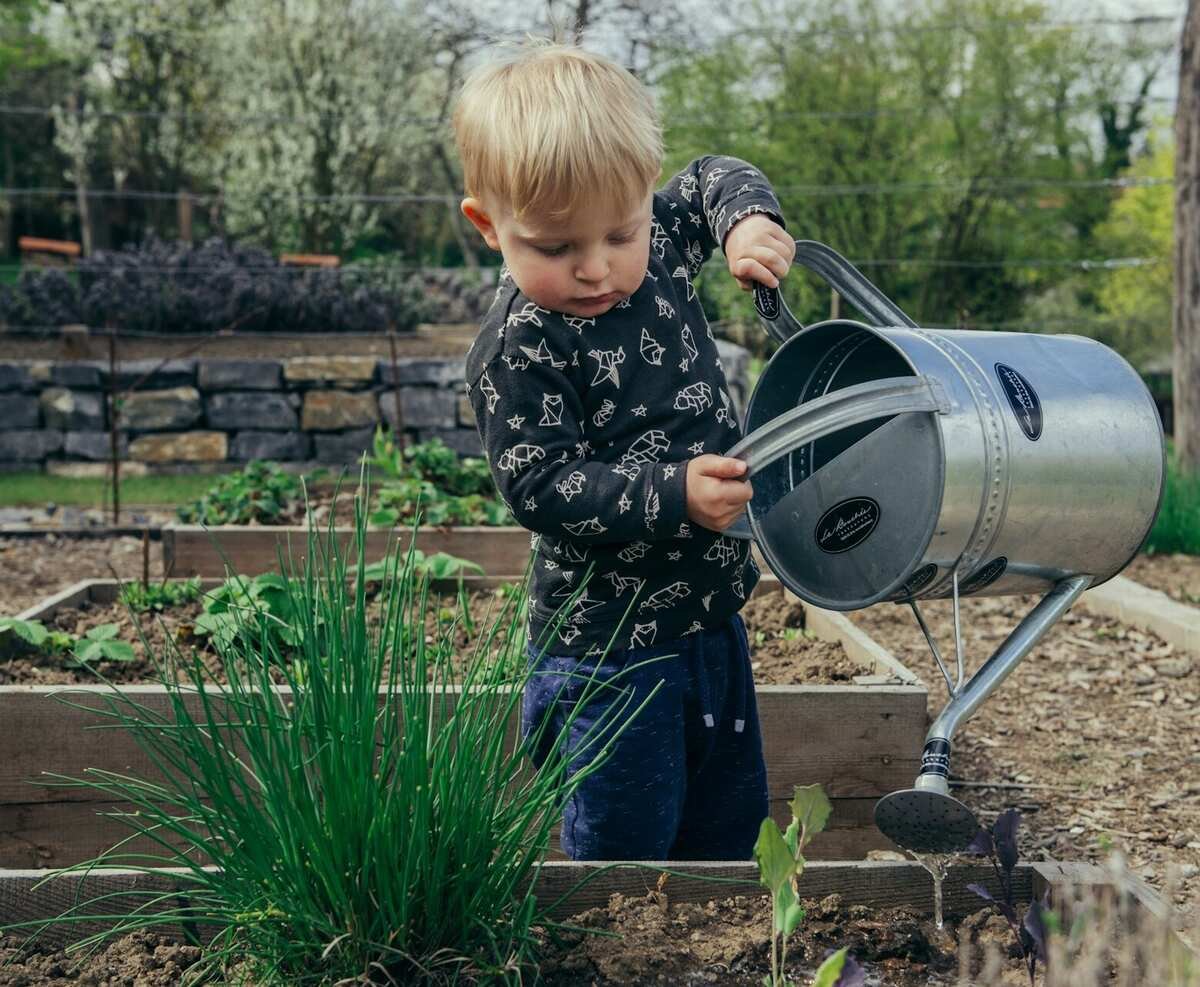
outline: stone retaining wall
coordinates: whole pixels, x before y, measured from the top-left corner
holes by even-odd
[[[466,456],[481,453],[471,408],[464,391],[464,357],[406,357],[393,362],[372,356],[304,356],[273,360],[192,359],[123,361],[116,366],[116,388],[136,388],[122,396],[118,414],[119,454],[133,472],[215,468],[261,458],[301,464],[354,465],[381,421],[396,428],[398,417],[406,434],[417,442],[436,437]],[[112,449],[107,397],[112,384],[107,363],[92,361],[0,361],[0,471],[44,469],[65,473],[101,473]],[[722,340],[719,345],[734,399],[743,408],[746,397],[748,353]]]

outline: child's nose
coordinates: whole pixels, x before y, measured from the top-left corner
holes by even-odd
[[[576,276],[579,280],[589,282],[600,282],[609,274],[609,265],[606,254],[600,250],[593,250],[581,255],[576,270]]]

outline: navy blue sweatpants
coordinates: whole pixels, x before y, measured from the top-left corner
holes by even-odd
[[[612,746],[611,757],[581,781],[565,807],[561,840],[564,851],[575,860],[750,859],[761,823],[768,811],[765,771],[745,625],[737,614],[722,626],[651,646],[614,650],[599,659],[543,655],[531,643],[528,653],[534,667],[523,696],[522,734],[534,763],[540,767],[558,743],[570,774],[589,764],[601,745],[627,721],[631,721]],[[584,694],[590,697],[568,726],[568,717]],[[660,681],[662,685],[636,717],[632,715]]]

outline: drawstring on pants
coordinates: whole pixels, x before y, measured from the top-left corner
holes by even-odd
[[[746,719],[747,697],[748,680],[751,676],[748,659],[748,641],[742,640],[744,632],[736,623],[733,632],[739,643],[738,653],[747,655],[746,662],[739,662],[737,667],[730,669],[733,681],[735,717],[734,724],[734,733],[744,733]],[[697,684],[701,714],[706,728],[714,728],[715,720],[711,707],[711,693],[703,651],[703,632],[698,632],[695,638],[694,647],[689,649],[693,675]]]

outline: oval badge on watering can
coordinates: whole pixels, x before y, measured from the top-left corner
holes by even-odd
[[[826,511],[819,520],[814,531],[814,538],[819,549],[829,554],[838,554],[851,550],[867,539],[874,530],[880,520],[880,510],[877,501],[867,497],[856,497],[841,501]]]
[[[1043,419],[1040,400],[1029,381],[1013,368],[1001,363],[995,363],[994,369],[1022,432],[1032,441],[1037,441],[1042,432]]]

